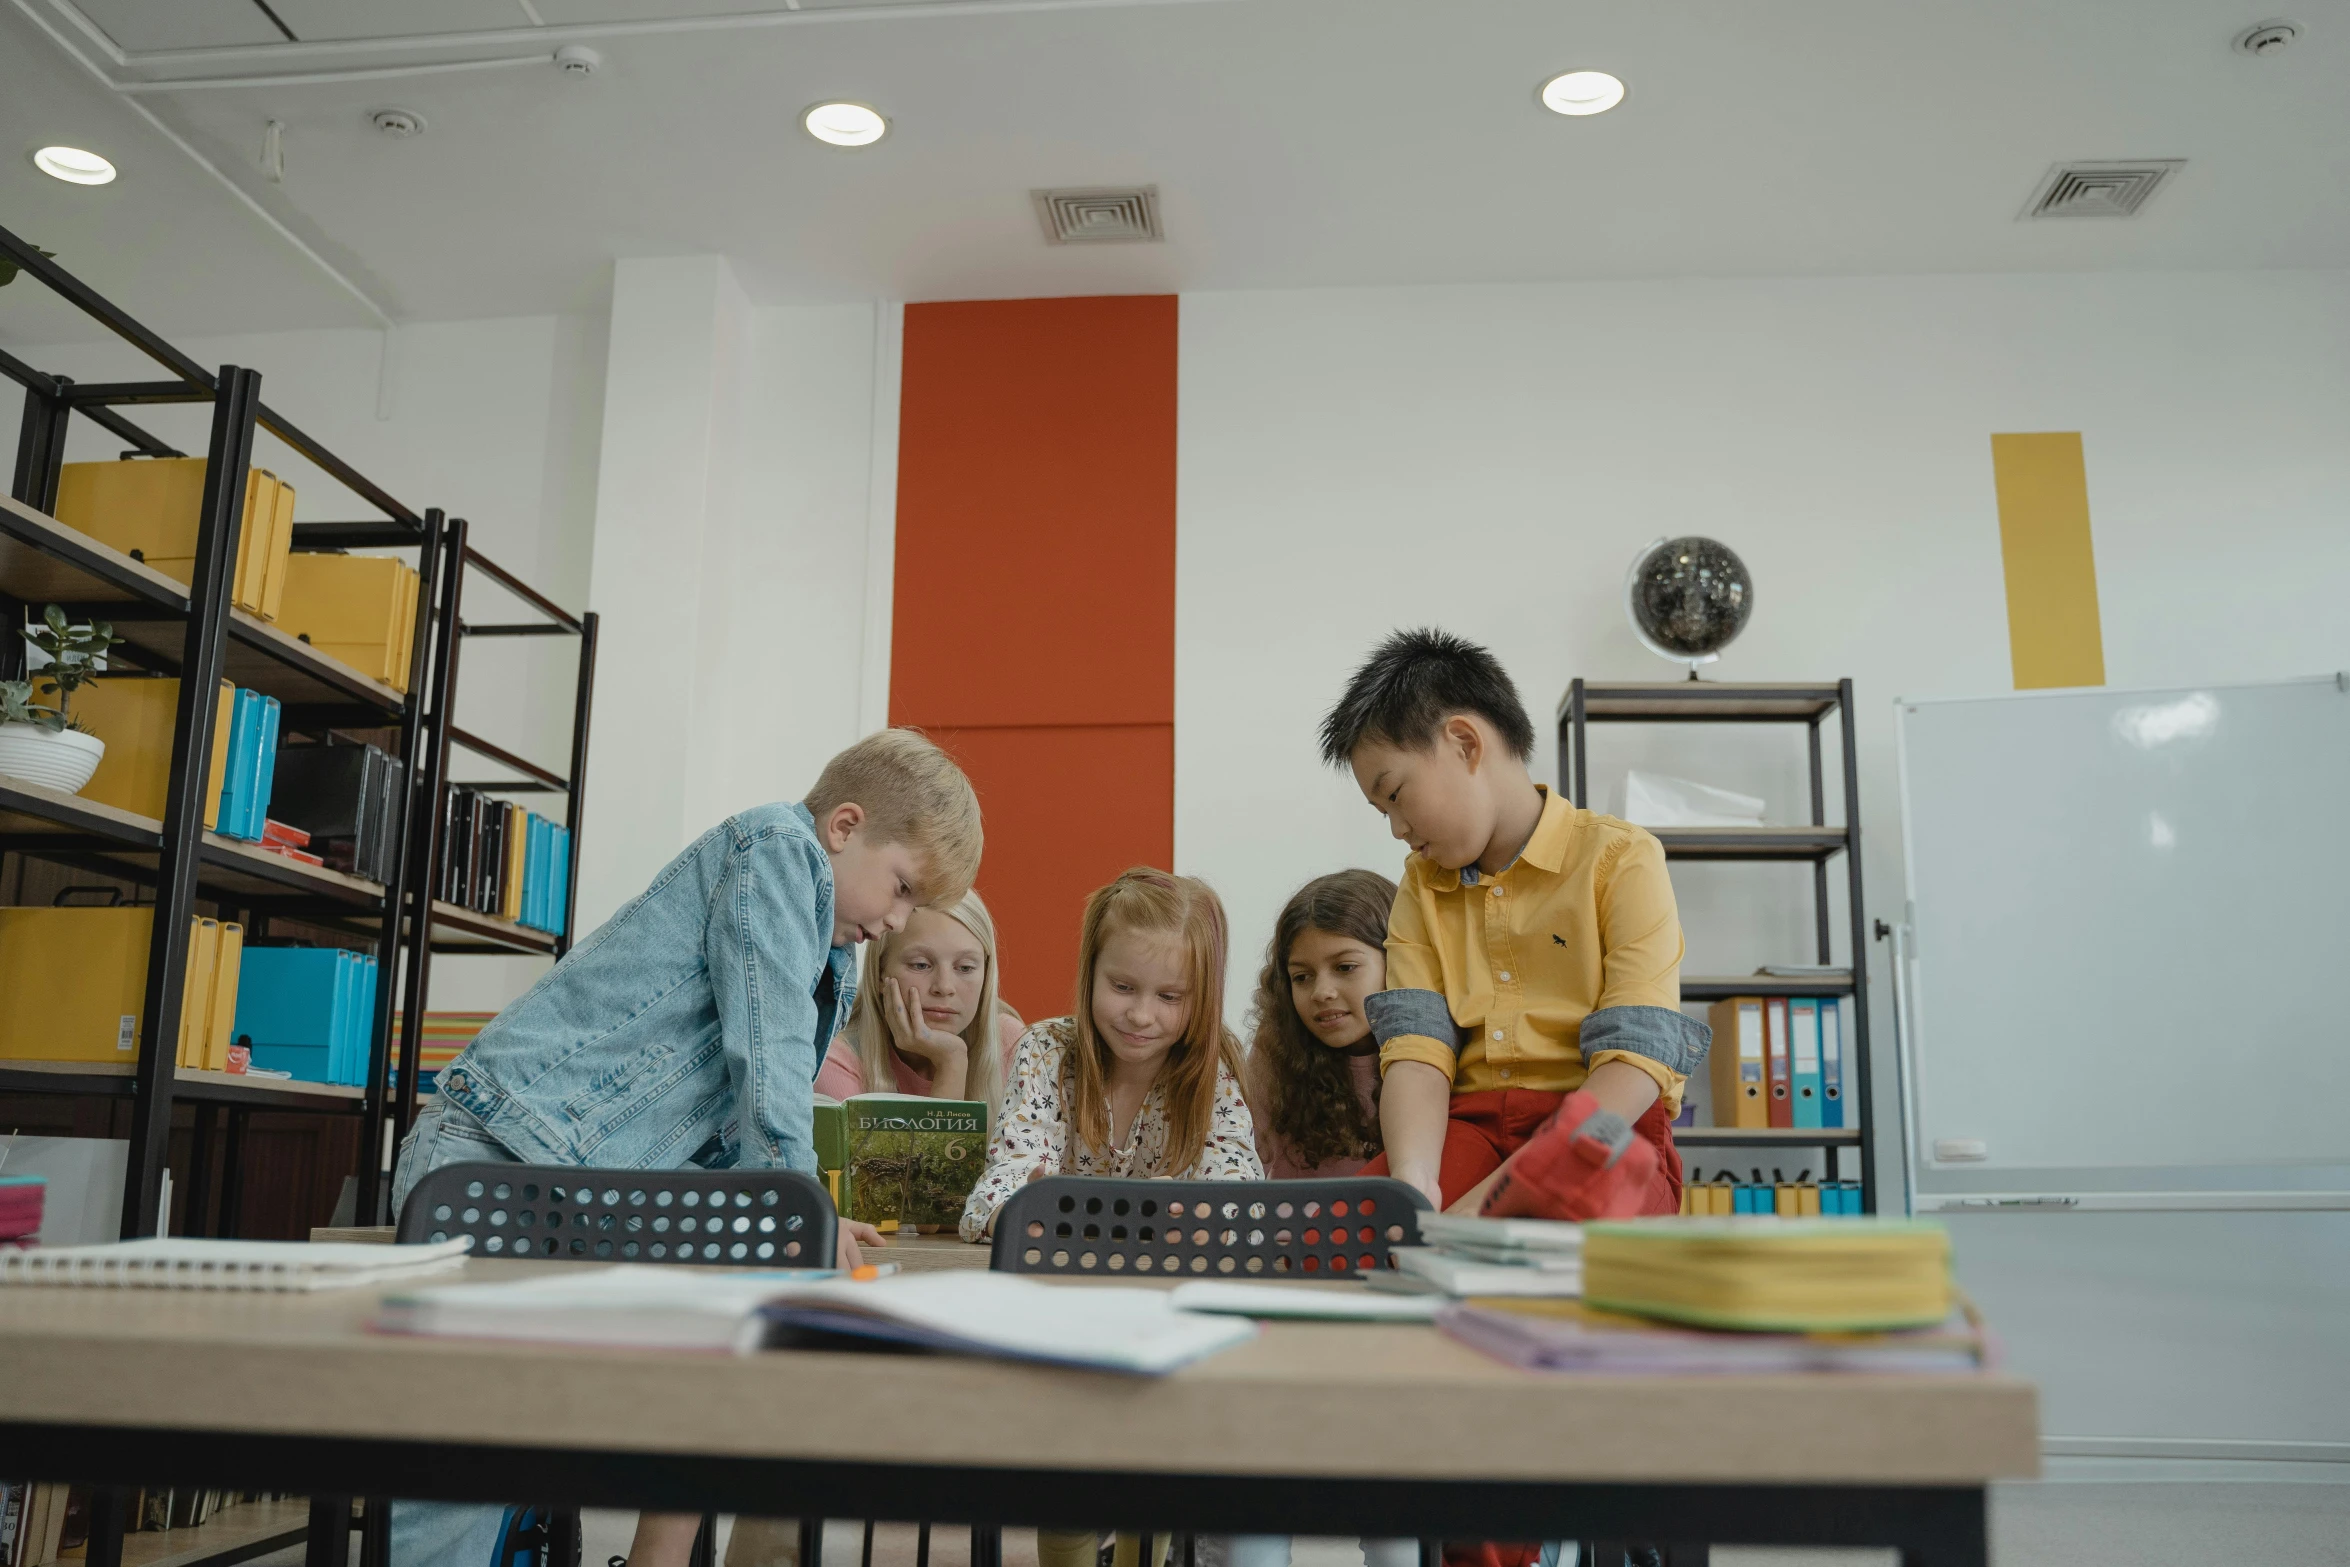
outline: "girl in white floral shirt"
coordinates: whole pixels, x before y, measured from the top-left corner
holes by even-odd
[[[1005,1199],[1042,1174],[1262,1179],[1250,1113],[1240,1090],[1241,1060],[1238,1040],[1221,1022],[1227,923],[1218,896],[1202,881],[1138,867],[1089,897],[1082,926],[1077,994],[1085,1003],[1078,1015],[1037,1023],[1021,1039],[990,1147],[988,1166],[969,1198],[959,1229],[966,1242],[984,1239]]]

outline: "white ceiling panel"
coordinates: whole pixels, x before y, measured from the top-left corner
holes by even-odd
[[[282,43],[284,37],[252,0],[77,0],[78,8],[122,50],[133,52]]]
[[[535,0],[541,16],[550,26],[578,23],[591,23],[686,20],[709,16],[746,15],[799,9],[780,0]]]
[[[397,38],[530,27],[532,23],[520,0],[271,0],[272,7],[302,42]]]
[[[153,95],[142,99],[258,202],[404,318],[443,319],[570,309],[599,298],[616,257],[723,252],[761,302],[1657,277],[2350,267],[2350,0],[2295,0],[2301,41],[2271,59],[2233,52],[2246,0],[1993,0],[1898,6],[1864,0],[1208,0],[1041,10],[862,2],[863,20],[807,14],[778,23],[599,35],[603,69],[580,81],[546,67]],[[167,223],[107,261],[161,297],[243,299],[291,250],[153,132],[134,128],[118,210],[135,217],[167,180],[177,202],[231,213],[222,246],[188,243]],[[2179,157],[2186,165],[2135,219],[2023,223],[2016,216],[2053,163]],[[1157,185],[1165,242],[1088,248],[1047,245],[1027,194],[1034,188]],[[852,152],[818,146],[796,127],[801,107],[832,96],[871,102],[892,120],[887,140]],[[1622,107],[1591,119],[1560,119],[1536,104],[1541,79],[1578,66],[1611,69],[1631,85]],[[118,119],[121,108],[0,5],[0,55],[20,35],[39,42],[42,69]],[[549,21],[643,16],[671,0],[536,0]],[[0,118],[25,146],[48,138],[44,111],[6,95],[12,64],[0,59]],[[306,46],[303,71],[399,63],[397,50]],[[395,142],[369,129],[367,112],[390,103],[424,115],[427,134]],[[253,161],[268,120],[285,124],[285,182],[262,181]],[[704,15],[726,0],[677,0]]]

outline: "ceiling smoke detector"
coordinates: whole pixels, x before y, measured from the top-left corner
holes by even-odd
[[[2065,217],[2133,218],[2161,184],[2187,161],[2183,159],[2159,159],[2122,162],[2086,162],[2055,165],[2037,188],[2021,215],[2025,220]]]
[[[1055,244],[1132,242],[1153,242],[1163,240],[1156,185],[1140,187],[1034,190],[1031,194],[1049,242]]]
[[[2294,43],[2299,35],[2299,26],[2289,21],[2274,20],[2254,25],[2240,33],[2233,42],[2237,51],[2258,57],[2280,54]]]
[[[583,45],[571,44],[558,49],[553,57],[553,62],[561,74],[572,79],[582,79],[592,76],[600,68],[602,58],[598,51]]]
[[[426,123],[421,114],[403,109],[391,108],[374,112],[370,117],[371,124],[382,135],[396,139],[412,138],[425,132]]]

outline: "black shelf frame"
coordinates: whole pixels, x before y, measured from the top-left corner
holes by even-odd
[[[1852,1036],[1844,1043],[1850,1125],[1839,1129],[1676,1128],[1675,1140],[1684,1147],[1763,1152],[1819,1149],[1828,1179],[1838,1178],[1840,1149],[1858,1149],[1864,1213],[1878,1212],[1878,1185],[1869,1154],[1873,1130],[1866,969],[1868,947],[1860,841],[1860,809],[1851,679],[1833,683],[1595,682],[1574,678],[1555,710],[1558,777],[1572,802],[1590,809],[1588,730],[1593,723],[1702,724],[1801,724],[1806,731],[1810,825],[1797,827],[1653,829],[1669,860],[1808,863],[1812,869],[1816,963],[1832,966],[1831,862],[1842,856],[1848,903],[1850,967],[1842,973],[1812,977],[1710,976],[1681,982],[1684,1001],[1717,1000],[1736,995],[1851,997]],[[1843,824],[1831,827],[1827,818],[1828,787],[1822,728],[1831,716],[1838,721]]]
[[[556,778],[569,796],[575,888],[596,617],[573,617],[467,545],[468,524],[435,508],[412,509],[261,400],[259,372],[234,366],[208,370],[3,227],[0,255],[163,368],[170,380],[76,383],[0,350],[0,373],[25,389],[17,455],[0,522],[0,677],[19,677],[25,660],[16,631],[28,606],[56,602],[77,616],[108,619],[127,640],[113,657],[125,669],[181,678],[164,818],[158,821],[0,778],[0,851],[44,859],[149,889],[156,912],[137,1060],[129,1074],[29,1069],[0,1061],[0,1090],[131,1099],[133,1123],[121,1234],[156,1234],[173,1106],[196,1107],[189,1213],[207,1211],[213,1175],[223,1182],[221,1228],[232,1229],[245,1115],[258,1108],[357,1114],[363,1121],[357,1177],[363,1213],[380,1210],[386,1124],[403,1131],[414,1113],[414,1084],[396,1090],[389,1059],[394,1008],[418,1038],[429,978],[430,878],[455,692],[459,594],[466,568],[482,570],[583,642],[570,775]],[[380,966],[367,1081],[359,1091],[217,1081],[219,1074],[183,1075],[175,1060],[189,918],[201,899],[260,934],[278,917],[374,943]],[[208,695],[224,677],[278,696],[289,730],[394,729],[405,770],[407,828],[384,888],[249,849],[201,827],[213,727]],[[243,523],[244,475],[258,431],[266,430],[384,515],[365,521],[297,524],[293,549],[417,548],[419,599],[406,693],[365,676],[228,602],[230,573]],[[120,410],[159,405],[209,405],[212,413],[193,579],[184,585],[57,522],[53,517],[71,420],[81,415],[147,456],[187,456]]]
[[[399,895],[386,919],[397,919],[405,930],[401,1064],[395,1072],[379,1059],[372,1081],[388,1086],[364,1133],[369,1163],[360,1181],[358,1212],[376,1223],[389,1222],[389,1184],[379,1178],[387,1125],[393,1149],[415,1122],[420,1085],[423,1029],[434,954],[498,953],[553,957],[558,963],[571,947],[576,908],[599,616],[591,611],[576,616],[470,546],[468,523],[455,518],[444,535],[431,650],[434,680],[424,720],[417,730],[406,842],[411,852],[402,870]],[[441,903],[436,894],[448,794],[460,787],[507,793],[561,793],[565,798],[565,826],[570,835],[563,933],[552,937],[490,915]],[[466,637],[571,636],[578,641],[568,774],[558,774],[455,724],[454,705]],[[477,570],[545,618],[528,623],[468,624],[462,616],[466,577]],[[516,779],[451,782],[451,749],[464,750],[516,772]],[[323,524],[345,539],[361,532],[365,525]]]

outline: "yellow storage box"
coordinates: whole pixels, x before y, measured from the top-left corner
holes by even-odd
[[[0,908],[0,1059],[135,1063],[154,911],[143,908]],[[226,1064],[241,963],[242,927],[200,918],[192,923],[177,1059],[183,1065]]]
[[[383,557],[305,552],[289,557],[279,617],[280,628],[361,672],[403,691],[407,689],[419,574],[399,560]]]
[[[74,697],[74,714],[107,748],[82,797],[159,820],[164,816],[179,682],[176,678],[107,677],[87,683]],[[204,823],[207,830],[216,830],[236,688],[224,680],[220,685],[210,757]]]
[[[99,463],[68,463],[61,470],[56,510],[57,520],[145,563],[185,585],[191,578],[206,463],[203,458],[141,458]],[[248,470],[245,513],[232,585],[232,603],[266,619],[276,618],[286,558],[290,550],[295,491],[265,469]]]

